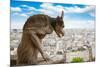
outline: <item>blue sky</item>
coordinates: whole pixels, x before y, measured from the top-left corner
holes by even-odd
[[[63,21],[64,19],[65,28],[94,28],[95,26],[94,27],[95,21],[95,6],[91,5],[84,5],[74,4],[70,4],[54,3],[39,2],[23,1],[19,1],[11,0],[11,6],[10,4],[11,8],[11,26],[12,30],[14,28],[22,29],[23,25],[29,16],[37,14],[44,14],[48,15],[52,17],[55,17],[59,15],[60,16],[61,14],[62,9],[64,12],[64,17]]]

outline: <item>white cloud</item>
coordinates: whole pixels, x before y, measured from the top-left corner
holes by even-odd
[[[65,7],[65,12],[68,13],[84,13],[89,12],[93,10],[95,10],[95,6],[87,6],[83,8],[77,7],[79,6],[75,6],[73,7]]]
[[[23,7],[30,7],[27,5],[20,5]]]
[[[39,6],[42,8],[37,10],[43,13],[54,17],[61,14],[61,11],[64,10],[62,6],[59,5],[55,6],[51,3],[44,3]]]
[[[41,9],[37,10],[39,11],[46,14],[51,15],[60,15],[62,10],[65,12],[63,13],[84,13],[91,12],[89,11],[95,10],[95,6],[86,6],[83,8],[81,8],[77,6],[71,7],[67,7],[59,5],[54,6],[52,3],[42,3],[44,4],[40,5]]]
[[[30,15],[36,12],[34,12],[34,11],[30,11],[25,14]]]
[[[54,17],[58,15],[60,16],[61,14],[62,9],[64,12],[65,13],[85,13],[90,11],[95,10],[95,6],[87,6],[83,8],[81,8],[77,6],[71,7],[67,7],[59,5],[54,6],[54,4],[50,3],[43,3],[39,6],[42,8],[39,9],[35,9],[37,8],[26,5],[21,5],[22,7],[27,8],[29,14],[32,14],[32,10],[33,12],[36,11],[40,11],[40,12]],[[11,10],[16,12],[21,11],[21,8],[19,7],[15,7],[13,8],[12,6]],[[93,13],[90,13],[92,14],[90,14],[88,15],[93,16]],[[24,14],[24,16],[25,16],[25,15]]]
[[[95,17],[95,13],[92,12],[88,14],[91,15],[89,16]]]
[[[28,15],[23,13],[24,14],[20,14],[20,16],[27,17],[28,17]]]
[[[11,13],[14,15],[17,15],[27,17],[28,15],[26,14],[33,14],[35,12],[33,11],[38,11],[38,9],[37,9],[34,7],[33,7],[26,5],[22,5],[19,7],[11,7],[11,11],[15,13]],[[23,12],[25,11],[20,7],[22,7],[29,12],[25,13],[18,13],[22,11]]]
[[[28,7],[29,10],[36,10],[36,8],[32,7]]]
[[[90,5],[92,6],[88,6],[82,11],[84,12],[88,12],[94,10],[95,10],[95,6]]]
[[[11,11],[16,12],[20,12],[21,10],[21,8],[19,7],[11,7]]]
[[[16,12],[12,14],[15,16],[18,16],[27,17],[29,16],[25,13],[20,13]]]
[[[40,7],[45,8],[49,7],[47,8],[49,8],[53,6],[53,4],[51,3],[44,3],[40,5]]]
[[[20,6],[28,9],[26,10],[30,10],[28,11],[33,10],[38,10],[36,8],[26,5],[22,5]]]
[[[57,12],[64,10],[64,7],[60,5],[55,6],[51,3],[44,3],[41,5],[39,6],[42,7],[44,9],[45,9]]]

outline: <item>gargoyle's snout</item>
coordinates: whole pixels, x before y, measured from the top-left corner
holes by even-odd
[[[59,38],[60,36],[60,38],[64,36],[64,31],[60,31],[58,32],[57,30],[56,32],[58,36]]]

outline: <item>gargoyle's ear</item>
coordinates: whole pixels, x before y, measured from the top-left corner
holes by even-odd
[[[57,15],[56,20],[59,20],[61,18],[58,16]]]
[[[62,11],[61,18],[62,20],[64,16],[64,11]]]

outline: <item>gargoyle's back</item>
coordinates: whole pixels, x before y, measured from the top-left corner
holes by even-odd
[[[33,31],[37,32],[35,31],[43,33],[43,34],[46,33],[44,34],[48,33],[52,33],[53,30],[51,25],[50,22],[50,17],[46,15],[41,14],[37,14],[37,15],[30,16],[27,20],[24,25],[23,30],[30,29],[35,30]]]
[[[44,27],[50,24],[49,21],[49,16],[41,14],[37,14],[39,15],[34,15],[29,17],[25,23],[23,29],[29,28],[33,27],[31,28],[36,27],[40,27],[38,28]]]

